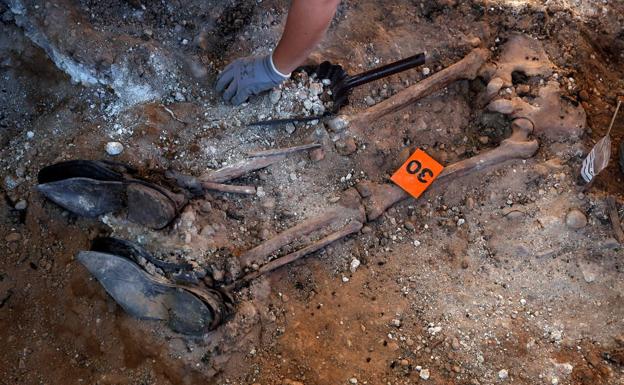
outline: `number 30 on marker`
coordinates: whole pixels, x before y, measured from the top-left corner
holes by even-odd
[[[415,198],[417,198],[426,190],[442,171],[444,167],[423,151],[419,149],[410,156],[410,158],[392,175],[391,180]]]

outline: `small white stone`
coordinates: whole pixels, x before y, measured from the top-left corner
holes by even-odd
[[[527,302],[523,297],[521,300],[520,298],[520,304],[523,306],[525,306]]]
[[[461,226],[465,223],[465,219],[461,218],[460,218],[457,223],[458,228],[459,227]]]
[[[256,195],[261,198],[266,196],[266,192],[264,191],[263,187],[257,187],[256,191]]]
[[[287,123],[285,126],[285,131],[289,134],[293,134],[296,130],[296,126],[292,123]]]
[[[419,377],[423,380],[428,380],[430,377],[430,373],[429,369],[422,369],[419,374]]]
[[[323,85],[320,83],[311,83],[309,87],[310,93],[311,95],[316,96],[322,94],[323,90]]]
[[[559,379],[557,377],[553,377],[551,380],[551,384],[554,385],[558,385],[559,383]]]
[[[349,382],[354,385],[355,385],[359,382],[358,381],[356,378],[353,378],[349,379]]]
[[[342,276],[342,280],[344,283],[349,282],[349,278],[345,276]]]
[[[121,154],[124,148],[123,145],[119,142],[108,142],[106,145],[105,149],[108,155],[115,156]]]
[[[281,98],[282,94],[282,91],[278,89],[275,89],[271,91],[269,96],[271,104],[277,104]]]
[[[432,327],[428,328],[428,332],[433,335],[435,335],[441,331],[442,329],[442,327],[440,326],[434,326],[436,327]]]
[[[397,327],[397,328],[401,326],[401,321],[398,319],[393,319],[391,322],[392,326]]]
[[[357,258],[355,258],[351,261],[350,266],[350,270],[353,274],[357,270],[361,263]]]
[[[554,342],[561,342],[561,341],[563,338],[563,332],[560,330],[552,330],[550,334],[551,340]]]
[[[502,380],[507,379],[508,377],[508,371],[505,369],[501,369],[498,373],[498,377]]]
[[[413,243],[415,247],[419,247],[421,244],[421,242],[417,240],[414,240]]]
[[[331,80],[329,79],[324,79],[321,81],[324,86],[328,86],[331,85]]]
[[[26,134],[28,139],[30,139],[34,138],[34,134],[35,135],[33,131],[27,131],[27,133]]]
[[[425,76],[428,76],[429,75],[431,71],[430,68],[426,67],[425,66],[422,70],[422,74]]]

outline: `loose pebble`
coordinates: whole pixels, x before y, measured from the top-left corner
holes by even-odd
[[[287,123],[286,125],[285,123],[284,129],[289,135],[294,133],[296,130],[296,125],[295,127],[294,123]]]
[[[124,149],[123,145],[119,142],[108,142],[105,147],[105,150],[107,154],[111,156],[115,156],[120,154],[122,153]]]
[[[9,243],[12,242],[16,242],[20,240],[21,238],[21,234],[16,232],[14,232],[9,234],[5,237],[5,241]]]
[[[325,157],[325,152],[322,148],[318,148],[313,150],[310,152],[310,159],[313,161],[317,162],[323,160]]]
[[[582,228],[587,225],[587,217],[583,212],[578,209],[574,208],[569,211],[566,216],[566,224],[569,228],[577,230]]]
[[[280,101],[282,94],[281,90],[277,89],[275,89],[271,91],[269,96],[270,100],[271,103],[275,105],[276,104]]]
[[[353,258],[350,264],[350,271],[354,274],[360,265],[362,263],[357,258]]]
[[[428,380],[430,377],[430,373],[429,369],[422,369],[419,374],[419,377],[423,380]]]
[[[27,207],[27,201],[22,199],[15,204],[14,208],[17,210],[25,210]]]
[[[504,380],[508,378],[508,371],[505,369],[501,369],[498,373],[498,377],[502,380]]]
[[[4,179],[4,183],[7,190],[12,190],[19,186],[20,182],[20,181],[10,175],[6,175]]]

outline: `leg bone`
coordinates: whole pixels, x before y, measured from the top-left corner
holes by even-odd
[[[362,223],[356,220],[354,220],[347,223],[343,228],[301,249],[272,261],[259,268],[258,270],[248,274],[234,284],[235,288],[239,288],[258,277],[285,265],[293,262],[303,257],[321,249],[332,243],[358,231],[363,227]]]
[[[534,155],[538,148],[538,142],[534,140],[528,140],[528,136],[533,130],[533,124],[526,119],[515,119],[512,124],[512,135],[506,139],[496,148],[473,157],[457,162],[446,167],[436,181],[438,183],[465,175],[511,159],[527,159]],[[400,201],[409,197],[407,193],[394,184],[377,185],[370,184],[357,186],[359,192],[365,197],[364,204],[369,222],[375,220],[389,208]]]
[[[261,264],[273,253],[283,247],[304,236],[332,225],[342,220],[343,221],[353,217],[352,210],[344,208],[329,211],[318,217],[312,218],[286,230],[274,237],[247,251],[240,256],[240,261],[242,266],[249,266],[255,263]]]
[[[418,100],[444,88],[456,81],[466,79],[474,79],[477,75],[479,70],[490,56],[489,51],[485,49],[473,49],[468,55],[458,62],[443,70],[402,91],[380,103],[369,108],[363,111],[350,116],[344,115],[334,118],[328,123],[330,128],[336,131],[341,131],[348,126],[361,130],[373,122],[384,116],[397,111]]]

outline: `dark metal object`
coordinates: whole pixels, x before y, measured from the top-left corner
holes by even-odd
[[[318,79],[327,79],[331,80],[331,87],[333,104],[333,108],[329,111],[322,115],[310,116],[306,117],[302,116],[293,118],[268,120],[249,124],[249,126],[267,126],[298,122],[306,122],[320,119],[337,113],[339,109],[348,103],[348,98],[353,88],[411,69],[424,64],[426,60],[424,52],[377,68],[372,69],[356,75],[350,76],[345,71],[342,66],[333,64],[326,61],[317,66],[302,67],[309,74],[316,74]]]
[[[327,75],[332,77],[332,97],[334,101],[334,107],[333,112],[337,112],[340,108],[348,103],[348,96],[353,88],[405,71],[424,64],[425,62],[425,56],[423,52],[416,55],[352,76],[348,76],[341,66],[332,65],[328,62],[321,63],[317,71],[317,75],[323,80]],[[336,73],[341,74],[338,79],[334,79]],[[324,70],[328,72],[324,77]],[[329,66],[327,70],[324,69]]]

